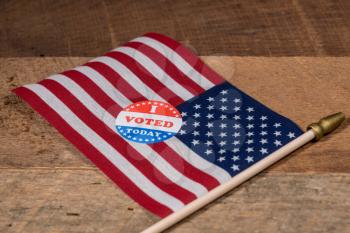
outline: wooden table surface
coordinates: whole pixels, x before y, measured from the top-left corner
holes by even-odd
[[[114,47],[146,32],[153,31],[166,34],[182,42],[204,58],[206,62],[236,86],[278,112],[294,120],[302,127],[330,113],[341,111],[350,117],[350,0],[287,0],[283,1],[245,0],[198,1],[160,0],[151,1],[45,0],[41,1],[7,0],[0,2],[0,232],[12,233],[71,232],[76,233],[117,232],[136,233],[158,220],[130,199],[44,120],[23,102],[9,92],[14,87],[41,80],[49,75],[83,63],[93,56],[97,56]],[[350,123],[348,119],[336,132],[317,143],[307,145],[290,156],[179,224],[169,231],[182,233],[275,232],[327,232],[350,233]]]
[[[0,5],[0,56],[12,57],[25,56],[97,56],[114,47],[146,32],[154,31],[166,34],[179,40],[193,48],[201,55],[270,56],[348,56],[350,52],[350,1],[344,0],[224,0],[217,1],[209,0],[158,0],[148,1],[138,0],[134,1],[126,0],[88,0],[46,0],[38,1],[16,0],[1,0]]]
[[[123,193],[45,121],[28,106],[9,92],[11,88],[24,84],[38,81],[50,74],[84,63],[89,58],[71,58],[0,58],[0,232],[138,232],[159,219],[141,208]],[[230,232],[350,232],[350,155],[350,136],[349,119],[337,131],[317,143],[307,145],[290,156],[199,212],[171,230],[171,232],[205,233]],[[302,127],[326,115],[340,110],[350,116],[350,58],[311,58],[301,57],[279,58],[247,57],[221,57],[204,57],[206,62],[238,87],[278,112],[292,119]]]

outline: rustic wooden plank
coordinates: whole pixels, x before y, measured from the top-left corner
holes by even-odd
[[[348,78],[350,74],[350,58],[268,58],[210,57],[204,57],[207,63],[214,68],[235,85],[278,112],[294,120],[303,127],[322,116],[341,110],[350,116],[350,106],[347,102],[350,98],[350,82]],[[0,59],[0,167],[20,168],[37,167],[93,168],[92,164],[40,117],[24,103],[9,92],[11,88],[24,84],[38,81],[50,74],[64,70],[87,61],[89,58],[14,58],[12,59]],[[349,120],[331,136],[314,145],[309,145],[298,151],[291,157],[274,166],[271,171],[278,172],[343,172],[347,173],[350,171],[349,142],[350,137]]]
[[[85,170],[50,170],[28,169],[0,169],[0,231],[8,233],[17,232],[35,233],[48,232],[107,232],[121,232],[136,233],[155,222],[159,219],[151,215],[136,204],[97,171]],[[350,203],[348,196],[350,192],[350,174],[303,174],[287,173],[283,174],[269,173],[257,177],[233,191],[175,227],[169,232],[195,233],[224,232],[319,232],[332,232],[345,233],[350,231],[349,213]]]
[[[267,56],[294,56],[299,55],[310,56],[350,56],[350,2],[346,0],[329,1],[325,0],[315,0],[305,1],[297,0],[275,1],[248,0],[198,1],[167,1],[161,0],[151,1],[99,1],[95,0],[89,1],[80,0],[74,1],[56,1],[52,0],[38,1],[0,1],[0,56],[96,56],[119,44],[148,31],[154,31],[167,34],[193,47],[201,55],[244,55]]]
[[[32,169],[18,170],[0,169],[0,232],[31,232],[35,233],[44,232],[123,232],[124,227],[134,225],[142,227],[156,221],[157,218],[144,210],[135,203],[105,177],[96,170],[51,170]]]

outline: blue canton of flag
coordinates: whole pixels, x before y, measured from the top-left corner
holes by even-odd
[[[237,174],[275,151],[303,133],[298,126],[288,119],[274,112],[230,84],[225,82],[190,100],[178,106],[183,118],[183,125],[177,136],[177,137],[200,156],[224,169],[233,176]]]

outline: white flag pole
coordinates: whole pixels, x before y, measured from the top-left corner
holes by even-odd
[[[215,188],[203,196],[193,201],[180,210],[168,216],[141,232],[142,233],[157,233],[162,232],[203,207],[210,203],[241,184],[275,163],[297,149],[314,139],[318,140],[323,137],[323,135],[332,131],[340,125],[342,121],[344,121],[345,117],[343,113],[337,113],[324,118],[323,118],[317,123],[310,124],[308,128],[309,130],[303,134],[271,154],[235,176],[229,181]]]

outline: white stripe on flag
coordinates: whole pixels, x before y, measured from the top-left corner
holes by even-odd
[[[174,80],[161,68],[149,58],[141,52],[133,48],[129,47],[120,47],[115,49],[112,51],[117,51],[125,54],[131,57],[137,61],[157,79],[162,83],[170,90],[172,91],[178,96],[184,100],[187,100],[193,97],[193,94],[192,94],[188,91],[181,85]]]
[[[92,68],[87,66],[80,66],[73,69],[83,74],[93,82],[99,87],[104,90],[104,91],[112,100],[116,100],[117,99],[122,102],[122,101],[126,101],[122,105],[126,106],[132,103],[116,88],[103,76],[98,72]]]
[[[131,42],[139,42],[144,44],[154,49],[160,53],[168,59],[180,70],[186,75],[189,77],[200,86],[204,89],[207,90],[214,86],[214,84],[196,70],[175,51],[164,44],[158,41],[148,37],[139,37],[137,38],[132,40]]]
[[[127,82],[139,92],[148,99],[156,100],[161,101],[166,101],[156,93],[141,80],[130,70],[128,68],[118,61],[112,58],[104,56],[91,60],[91,62],[98,62],[102,63],[106,65],[112,69],[117,73]]]
[[[73,113],[66,105],[47,89],[43,86],[38,84],[32,84],[24,86],[35,93],[37,95],[60,116],[78,133],[98,150],[121,171],[128,176],[128,178],[146,194],[158,202],[168,207],[174,211],[181,209],[184,205],[182,202],[163,191],[151,182],[137,169],[109,144],[102,138],[92,130]]]
[[[207,193],[207,189],[203,185],[196,182],[190,179],[184,175],[179,172],[173,167],[163,158],[155,151],[147,145],[138,143],[134,143],[127,141],[128,145],[129,144],[135,149],[160,171],[166,177],[174,183],[190,192],[194,193],[197,197],[201,196],[206,193]],[[74,81],[63,75],[54,75],[46,79],[54,80],[59,83],[65,88],[73,95],[87,108],[99,119],[105,123],[112,131],[115,131],[115,120],[113,116],[96,102],[89,94],[76,83]]]
[[[192,165],[196,168],[213,177],[217,179],[221,183],[223,183],[230,179],[231,177],[228,172],[212,163],[209,162],[194,152],[178,139],[174,137],[164,141],[164,142],[186,161]],[[106,87],[101,80],[105,80],[102,75],[98,75],[100,76],[88,77],[93,81],[109,96],[113,96],[113,92],[110,88],[106,88]],[[127,99],[115,98],[117,99],[112,99],[119,105],[123,108],[133,103]],[[84,74],[89,75],[88,72]],[[105,82],[109,83],[107,80]]]
[[[181,153],[178,153],[182,158],[195,167],[217,179],[221,184],[225,183],[227,181],[232,178],[229,173],[220,167],[204,159],[200,156],[197,154],[180,140],[176,137],[173,137],[165,141],[166,144],[175,151],[181,151]]]

